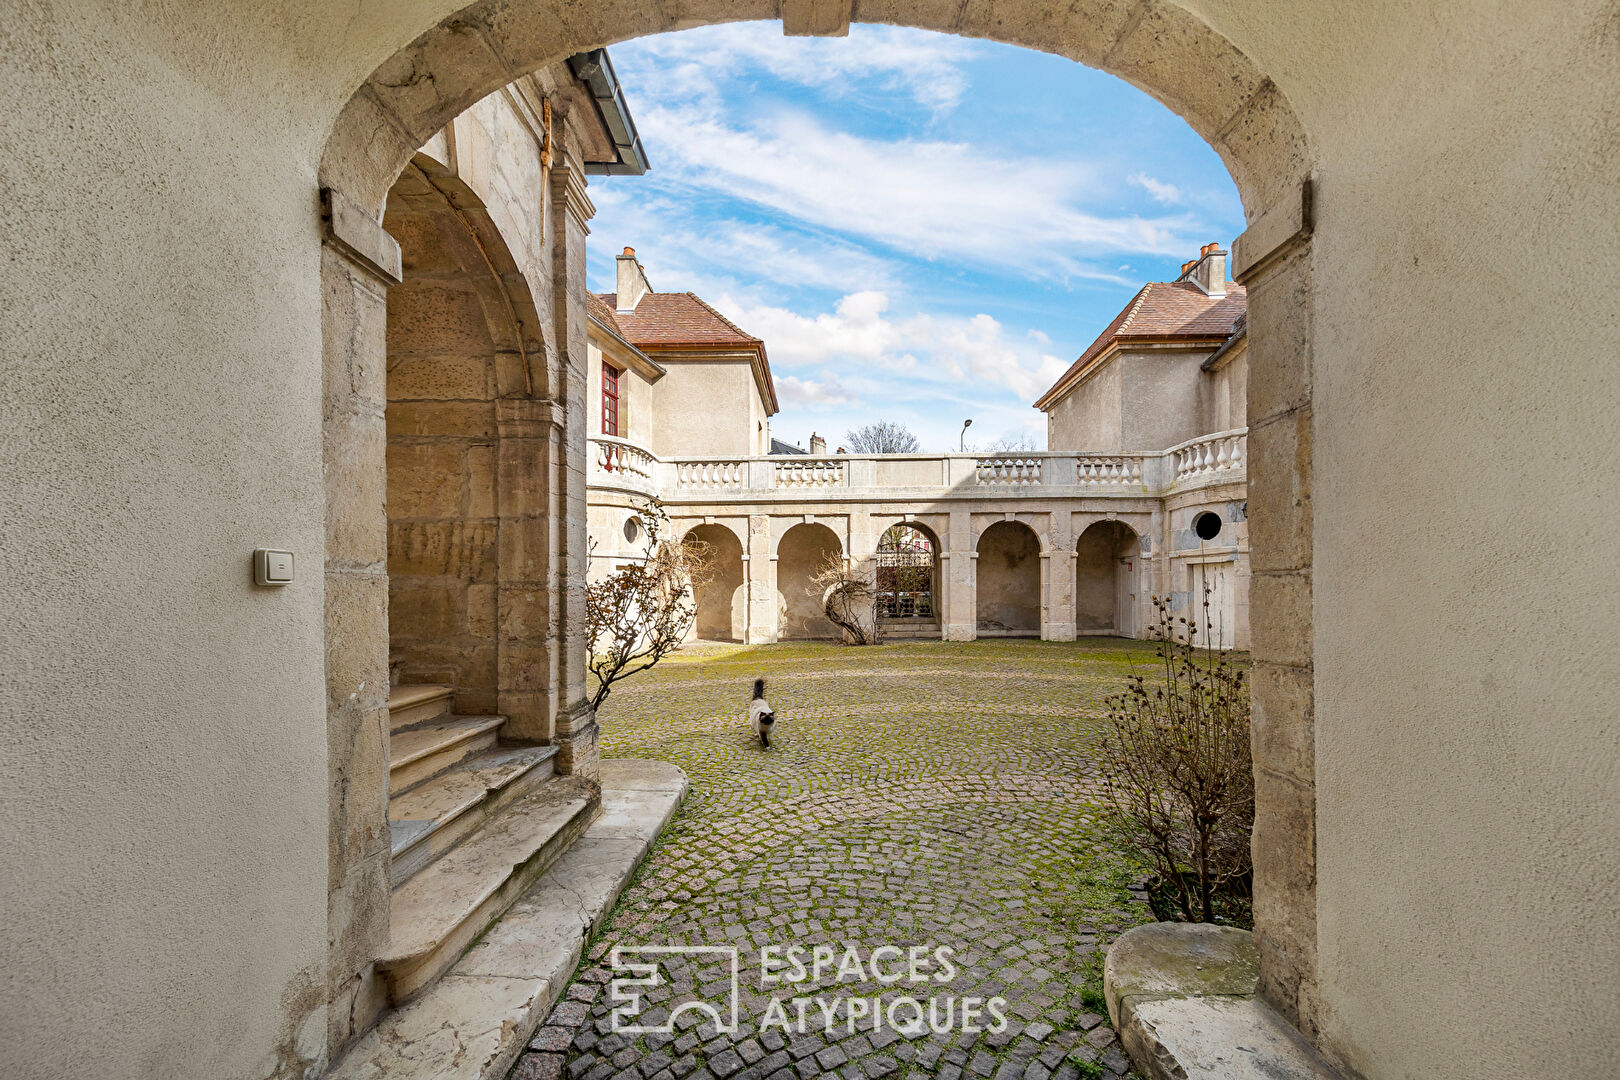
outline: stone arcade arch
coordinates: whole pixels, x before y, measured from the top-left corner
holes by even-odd
[[[979,636],[1039,637],[1042,629],[1042,555],[1040,538],[1033,528],[1022,522],[1009,520],[992,523],[979,537],[975,567],[976,625]]]
[[[1076,541],[1076,566],[1074,595],[1075,631],[1078,636],[1102,634],[1134,636],[1138,619],[1140,540],[1136,532],[1123,522],[1112,520],[1091,523]]]
[[[810,579],[825,564],[826,558],[842,555],[843,551],[838,535],[830,527],[817,523],[800,523],[789,528],[778,543],[777,564],[780,640],[824,640],[838,638],[839,630],[824,614],[822,591],[814,586]]]
[[[688,531],[682,541],[697,541],[708,545],[712,577],[696,589],[697,612],[693,636],[703,640],[743,642],[746,632],[746,591],[742,543],[733,530],[722,524],[702,524]]]
[[[939,636],[942,623],[940,565],[941,544],[935,532],[919,522],[905,521],[891,526],[880,536],[874,556],[879,609],[885,638]]]
[[[366,550],[382,548],[379,434],[381,402],[354,373],[382,353],[379,280],[387,282],[391,242],[378,227],[386,194],[414,153],[461,111],[526,71],[596,45],[707,23],[784,17],[795,33],[839,33],[852,9],[813,26],[802,0],[697,0],[679,7],[590,2],[561,9],[545,1],[481,0],[444,19],[385,59],[340,111],[324,149],[320,169],[328,237],[322,261],[327,509],[326,604],[328,695],[328,770],[336,792],[331,873],[329,1054],[355,1034],[339,1019],[364,978],[380,910],[386,927],[386,889],[369,884],[362,855],[335,837],[379,820],[382,810],[342,784],[354,760],[374,757],[387,661],[386,630],[365,631],[381,619]],[[1304,132],[1283,95],[1257,66],[1198,16],[1173,4],[1084,0],[1060,10],[1030,5],[938,5],[906,0],[881,0],[860,6],[859,18],[998,40],[1064,55],[1129,80],[1182,116],[1218,152],[1235,179],[1251,227],[1234,251],[1234,274],[1250,286],[1252,498],[1256,523],[1254,629],[1310,625],[1310,565],[1309,503],[1286,493],[1309,487],[1311,224],[1308,178],[1313,157]],[[1257,748],[1257,767],[1273,769],[1290,787],[1261,786],[1255,846],[1277,855],[1257,861],[1255,885],[1261,991],[1310,1036],[1316,1033],[1315,878],[1293,871],[1314,821],[1313,766],[1278,746]],[[561,249],[547,306],[556,313],[545,366],[556,373],[579,367],[585,354],[583,275],[585,223],[590,213],[582,177],[560,162],[550,176]],[[584,406],[579,379],[556,383],[554,423],[569,467],[550,495],[561,514],[554,557],[563,579],[574,586],[584,579]],[[551,691],[559,702],[554,731],[563,770],[594,768],[595,720],[585,708],[582,621],[567,587],[559,589],[555,623],[563,628]],[[1304,724],[1311,711],[1310,656],[1279,657],[1287,684],[1266,676],[1268,657],[1257,651],[1255,702],[1281,723]]]

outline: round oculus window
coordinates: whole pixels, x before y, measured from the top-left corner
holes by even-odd
[[[635,517],[631,517],[626,520],[623,528],[623,533],[627,541],[631,543],[637,542],[641,537],[643,529],[639,520]]]
[[[1195,534],[1203,541],[1213,540],[1218,536],[1222,528],[1222,522],[1220,516],[1213,512],[1206,511],[1197,515],[1194,520],[1193,527]]]

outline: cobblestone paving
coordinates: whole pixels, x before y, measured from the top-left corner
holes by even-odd
[[[1097,639],[1070,644],[1021,641],[898,644],[861,649],[825,645],[697,646],[617,688],[602,714],[604,756],[656,757],[680,765],[692,780],[688,800],[626,893],[566,994],[513,1071],[518,1080],[808,1080],[813,1077],[1065,1080],[1127,1076],[1128,1066],[1100,1005],[1100,946],[1121,929],[1150,917],[1126,870],[1097,835],[1095,764],[1104,697],[1153,659],[1144,643]],[[741,992],[738,1030],[727,1031],[683,1001],[710,1001],[727,1021],[730,960],[719,954],[634,955],[659,964],[659,980],[645,989],[628,1022],[670,1032],[632,1035],[613,1031],[610,949],[637,945],[738,947]],[[764,676],[779,719],[771,750],[759,749],[743,718],[754,677]],[[761,949],[804,948],[805,981],[762,984]],[[923,946],[915,984],[909,969],[912,946]],[[930,958],[942,946],[954,973]],[[815,947],[829,960],[815,978]]]

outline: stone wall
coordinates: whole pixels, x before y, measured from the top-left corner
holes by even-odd
[[[506,316],[502,283],[491,274],[478,240],[462,216],[420,168],[411,167],[392,190],[383,226],[400,242],[405,275],[388,296],[387,463],[389,630],[391,659],[404,683],[441,683],[455,687],[455,711],[472,716],[497,712],[496,600],[499,581],[496,396],[497,352],[514,350],[516,329]]]

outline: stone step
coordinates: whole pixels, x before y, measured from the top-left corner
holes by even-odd
[[[450,714],[453,700],[453,687],[431,684],[391,686],[389,697],[389,715],[391,732],[435,721]]]
[[[516,899],[560,857],[596,816],[601,802],[582,781],[568,777],[553,779],[532,793],[511,803],[479,830],[397,888],[392,895],[389,944],[377,967],[388,983],[390,1001],[399,1004],[436,980]]]
[[[504,719],[497,717],[455,717],[442,722],[392,733],[389,742],[389,791],[391,796],[397,796],[451,768],[463,760],[493,748],[497,741],[497,731]]]
[[[443,978],[402,1008],[391,1010],[339,1062],[327,1080],[503,1080],[568,983],[594,935],[598,933],[659,832],[673,816],[688,786],[683,772],[668,763],[611,759],[601,762],[602,815]]]
[[[525,747],[501,747],[465,760],[448,771],[390,799],[389,820],[392,839],[391,883],[397,887],[484,824],[503,807],[535,790],[554,774],[555,746]]]

